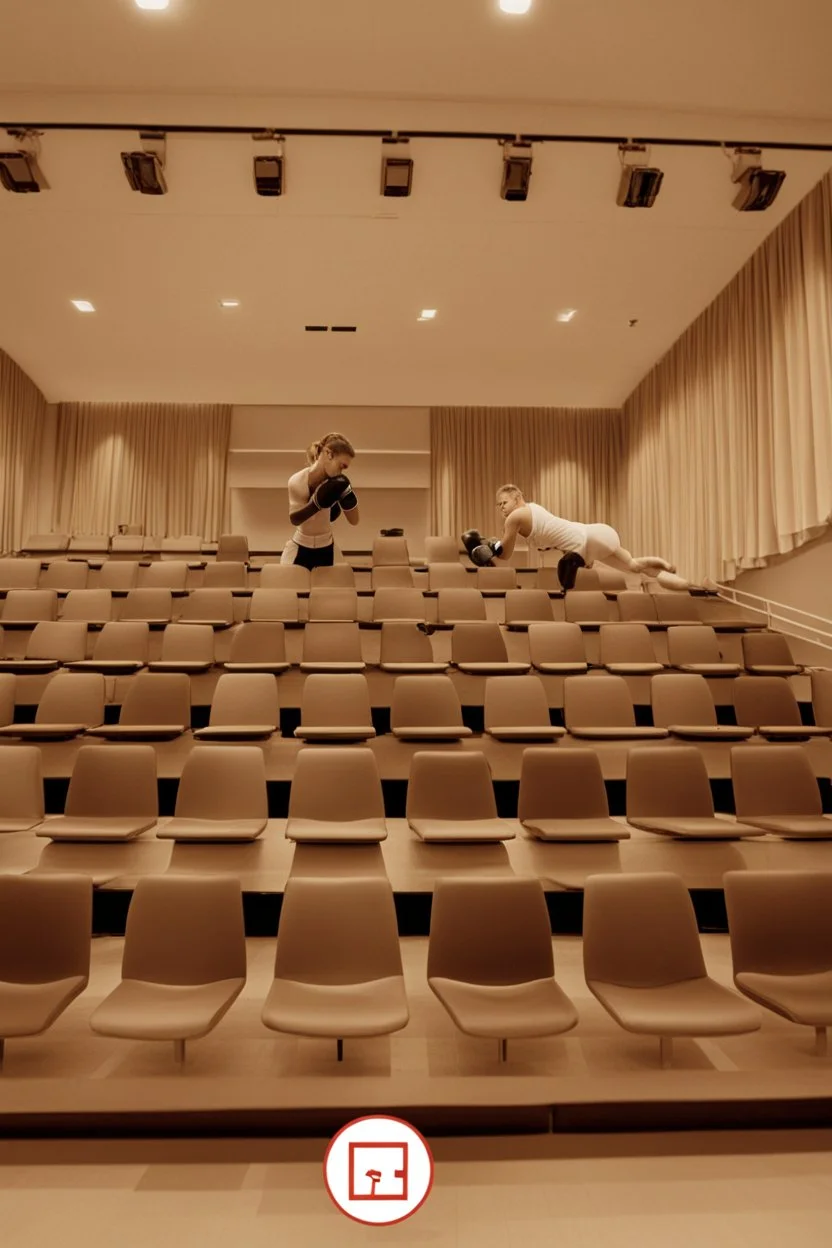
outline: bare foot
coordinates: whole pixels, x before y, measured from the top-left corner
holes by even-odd
[[[702,581],[703,587],[711,592],[715,593],[719,593],[719,586],[711,577],[704,577]]]

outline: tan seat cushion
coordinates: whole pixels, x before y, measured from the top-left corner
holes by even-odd
[[[447,670],[448,664],[440,662],[387,662],[380,664],[381,670],[398,674],[410,673],[415,674],[441,673]]]
[[[342,673],[363,672],[366,668],[366,664],[362,661],[304,661],[299,664],[300,670],[307,672]]]
[[[36,1035],[46,1030],[65,1008],[84,988],[88,981],[86,976],[73,976],[61,980],[45,983],[16,983],[0,980],[0,1016],[3,1038]]]
[[[456,740],[472,736],[472,730],[468,727],[459,724],[458,726],[407,726],[397,727],[392,730],[392,735],[400,739],[433,740]]]
[[[123,980],[90,1016],[90,1026],[96,1033],[123,1038],[157,1040],[196,1039],[208,1033],[222,1017],[239,994],[245,983],[245,978],[234,978],[212,983],[193,985],[154,984],[136,980]]]
[[[604,727],[596,726],[590,727],[578,726],[567,729],[573,737],[602,740],[607,739],[611,740],[622,739],[659,739],[669,737],[668,729],[647,726],[641,727]]]
[[[187,674],[199,674],[209,671],[213,665],[211,661],[201,660],[154,660],[147,664],[149,670],[155,672],[181,672]]]
[[[258,662],[226,662],[221,665],[225,671],[246,673],[251,672],[259,673],[263,672],[277,674],[287,671],[292,665],[288,662]]]
[[[442,977],[431,977],[428,982],[460,1030],[469,1035],[501,1039],[541,1037],[566,1032],[578,1023],[578,1014],[573,1004],[553,978],[514,984],[487,985],[467,983]]]
[[[351,726],[334,726],[322,727],[318,726],[310,727],[298,726],[294,732],[295,737],[306,740],[365,740],[376,736],[375,728],[370,725],[362,727],[357,725]]]
[[[559,675],[586,674],[588,670],[588,663],[583,662],[557,662],[541,661],[534,665],[537,670],[545,674]]]
[[[87,817],[58,815],[47,818],[36,827],[36,835],[54,840],[69,841],[91,841],[122,842],[132,840],[155,825],[156,816]]]
[[[760,1012],[738,994],[705,976],[657,987],[633,987],[588,980],[588,985],[616,1021],[625,1029],[635,1033],[659,1036],[706,1036],[739,1034],[759,1029],[761,1022]]]
[[[511,726],[503,727],[497,726],[486,729],[487,734],[499,740],[514,741],[544,741],[553,740],[566,735],[566,729],[553,725],[545,726],[535,725],[526,727],[520,726]]]
[[[169,839],[179,841],[210,842],[249,842],[258,838],[267,827],[267,819],[254,819],[218,820],[180,817],[172,817],[162,826],[157,829],[156,835],[158,839]]]
[[[304,843],[335,843],[354,842],[377,843],[386,839],[388,834],[386,822],[382,817],[353,820],[321,820],[292,817],[286,823],[286,839]]]
[[[403,978],[395,976],[354,984],[312,984],[283,979],[274,980],[260,1015],[265,1025],[275,1030],[291,1034],[343,1038],[389,1034],[404,1027],[410,1019]]]
[[[252,740],[268,738],[277,731],[277,725],[273,724],[256,725],[246,724],[244,725],[226,725],[208,726],[194,730],[193,735],[196,740]]]
[[[815,973],[787,975],[745,971],[736,974],[735,983],[753,999],[795,1022],[813,1026],[832,1026],[832,969]]]
[[[738,839],[760,834],[761,830],[743,823],[717,817],[677,817],[670,815],[663,817],[645,817],[637,816],[628,816],[628,822],[633,826],[646,831],[672,836],[696,839]]]
[[[664,672],[664,665],[657,662],[615,662],[603,664],[608,673],[625,676],[648,675]]]
[[[814,737],[822,737],[830,735],[831,730],[827,728],[804,725],[760,725],[757,730],[759,734],[769,740],[794,741],[804,740]]]
[[[97,736],[113,740],[134,740],[138,741],[171,740],[183,734],[186,730],[186,725],[160,724],[137,724],[131,725],[109,724],[87,730],[89,735]]]
[[[754,728],[734,725],[672,725],[668,727],[671,735],[690,740],[723,740],[734,741],[745,740],[754,735]]]
[[[460,671],[467,674],[484,676],[493,675],[522,675],[529,672],[531,664],[523,662],[463,662],[454,665]]]
[[[86,731],[87,725],[78,723],[54,724],[21,723],[0,728],[0,736],[9,737],[16,737],[26,740],[34,740],[55,741],[68,740]]]
[[[495,842],[508,840],[516,837],[519,827],[516,821],[503,819],[449,820],[425,818],[416,818],[408,820],[410,828],[423,840],[429,842]]]
[[[783,815],[779,816],[744,816],[744,821],[753,826],[788,839],[832,839],[832,817],[825,815],[796,815],[790,816]]]
[[[733,663],[691,663],[678,665],[678,670],[683,672],[702,675],[706,677],[726,677],[739,675],[743,670],[740,664]]]
[[[617,841],[630,838],[630,833],[625,825],[609,817],[552,819],[528,818],[522,821],[522,825],[535,839],[570,842],[603,841]]]

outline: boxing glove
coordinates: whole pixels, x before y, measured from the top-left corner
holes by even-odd
[[[341,509],[345,512],[349,512],[358,506],[358,498],[353,491],[351,485],[346,477],[341,478],[347,482],[347,488],[341,496],[339,501]]]
[[[479,531],[471,529],[461,535],[461,540],[466,551],[471,558],[472,552],[483,544],[484,540]]]
[[[483,540],[481,544],[474,548],[470,553],[470,557],[472,561],[476,566],[481,567],[490,566],[494,557],[500,555],[503,549],[502,544],[497,538]]]
[[[343,495],[351,488],[348,478],[342,474],[326,478],[315,490],[311,500],[318,510],[330,509],[336,502],[340,503]]]
[[[330,508],[329,517],[331,523],[336,521],[341,514],[342,509],[339,503],[335,501]]]

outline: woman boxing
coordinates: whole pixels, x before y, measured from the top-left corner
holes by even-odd
[[[331,524],[342,512],[350,525],[357,525],[359,521],[358,501],[345,472],[351,465],[355,452],[349,440],[339,433],[329,433],[307,450],[308,466],[293,475],[288,482],[289,519],[296,527],[293,536],[286,542],[281,559],[282,564],[296,563],[308,569],[334,564],[334,545]]]

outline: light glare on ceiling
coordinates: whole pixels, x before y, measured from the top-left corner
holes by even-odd
[[[86,313],[91,313],[96,311],[95,306],[89,300],[81,299],[76,300],[71,300],[73,305],[79,312]]]
[[[170,0],[135,0],[136,6],[141,9],[152,11],[162,11],[169,7]]]
[[[425,321],[434,319],[437,314],[437,309],[423,309],[417,319],[420,321]]]
[[[499,0],[499,6],[502,11],[508,14],[518,15],[527,13],[530,9],[532,0]]]
[[[556,318],[559,323],[570,323],[575,316],[577,311],[576,309],[565,309],[557,313]]]
[[[241,302],[237,299],[222,299],[219,301],[221,307],[225,309],[231,309],[238,308]]]

